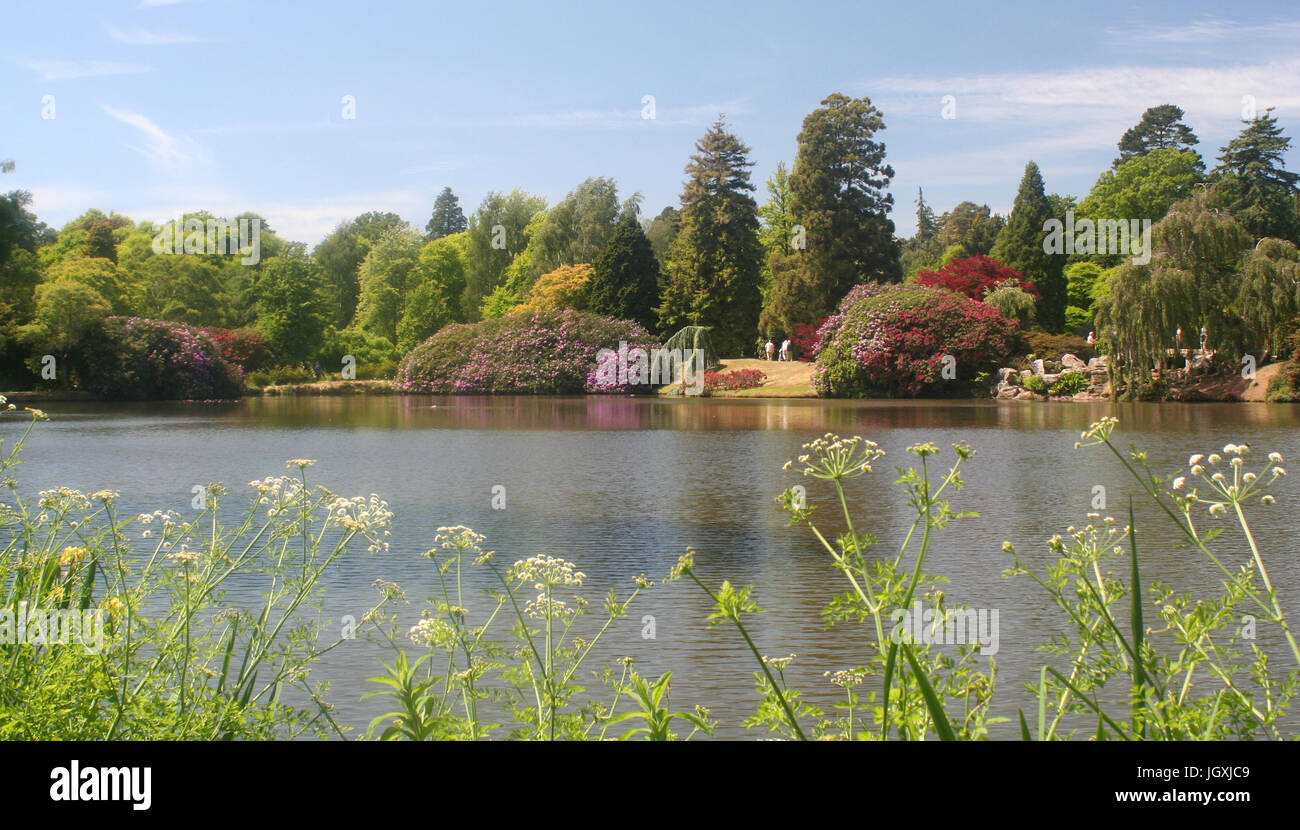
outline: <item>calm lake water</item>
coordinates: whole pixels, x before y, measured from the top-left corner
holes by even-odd
[[[600,599],[612,584],[624,592],[639,573],[661,579],[688,545],[697,549],[697,570],[709,583],[754,584],[754,597],[768,612],[751,620],[759,647],[770,656],[798,655],[786,677],[824,709],[838,699],[822,673],[860,664],[865,631],[847,627],[824,630],[819,609],[846,585],[806,529],[790,528],[773,498],[788,485],[805,483],[822,520],[835,530],[830,492],[782,467],[804,443],[827,432],[870,437],[890,454],[851,488],[858,522],[881,538],[880,554],[893,555],[913,516],[897,489],[894,467],[915,460],[903,450],[915,442],[969,442],[979,453],[964,467],[967,486],[953,497],[954,507],[980,513],[939,534],[927,570],[950,577],[949,601],[1000,612],[996,715],[1010,717],[1033,704],[1022,684],[1035,681],[1044,656],[1033,650],[1061,627],[1061,617],[1028,579],[1004,580],[1004,539],[1041,567],[1049,561],[1044,540],[1086,520],[1097,485],[1105,488],[1108,511],[1124,524],[1129,494],[1140,492],[1105,449],[1073,449],[1081,430],[1104,414],[1120,418],[1119,443],[1144,447],[1156,472],[1175,472],[1191,452],[1215,452],[1228,442],[1250,442],[1257,463],[1272,449],[1300,459],[1300,406],[1258,404],[1024,404],[984,401],[870,401],[487,397],[325,397],[250,399],[232,404],[48,405],[51,422],[37,425],[17,475],[25,492],[56,486],[120,490],[123,513],[168,508],[190,513],[193,485],[223,481],[238,495],[250,480],[284,473],[285,458],[315,458],[309,479],[344,495],[379,493],[396,513],[390,552],[346,559],[327,581],[324,617],[333,625],[374,605],[377,577],[401,584],[411,603],[400,608],[404,628],[415,621],[437,581],[425,552],[438,526],[464,524],[478,530],[506,564],[538,552],[572,559],[585,572],[598,623]],[[644,593],[610,632],[591,669],[629,654],[648,676],[673,669],[672,707],[706,705],[722,723],[722,737],[764,737],[739,725],[754,709],[753,659],[733,628],[705,628],[709,600],[689,582],[678,582]],[[330,697],[344,723],[360,728],[388,706],[380,699],[359,700],[392,652],[355,639],[329,654],[314,675],[333,681]],[[1166,518],[1138,501],[1137,524],[1146,580],[1160,579],[1191,591],[1215,587],[1215,571],[1201,556],[1176,547]],[[1274,489],[1279,505],[1255,510],[1256,530],[1286,605],[1300,608],[1300,575],[1291,541],[1297,528],[1293,479]],[[1232,546],[1231,563],[1245,562],[1239,535],[1228,530],[1218,543]],[[493,487],[505,487],[506,510],[492,510]],[[643,616],[655,617],[655,639],[642,638]],[[12,420],[0,428],[10,441],[22,425]],[[253,603],[258,593],[251,590],[230,600]],[[994,734],[1013,737],[1009,724]]]

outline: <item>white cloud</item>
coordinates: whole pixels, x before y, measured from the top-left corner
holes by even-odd
[[[1146,107],[1173,102],[1185,110],[1189,124],[1209,136],[1239,131],[1243,95],[1254,95],[1259,109],[1272,105],[1282,109],[1300,109],[1300,58],[1286,58],[1257,64],[1221,67],[1199,66],[1170,67],[1136,66],[1073,69],[1060,72],[984,74],[927,78],[885,77],[860,85],[888,115],[895,114],[931,116],[939,120],[942,96],[951,94],[956,97],[957,118],[983,122],[1000,122],[1025,128],[1072,128],[1077,124],[1101,122],[1126,128],[1136,122]]]
[[[156,45],[179,44],[208,42],[206,38],[183,33],[151,31],[140,27],[125,31],[110,24],[106,26],[109,37],[118,42],[130,45]]]
[[[148,72],[152,70],[151,66],[125,62],[90,60],[55,60],[51,61],[33,61],[26,64],[28,68],[41,74],[43,80],[51,81],[90,77],[98,77]]]
[[[138,130],[146,140],[145,148],[128,145],[127,146],[153,160],[168,163],[176,163],[190,161],[192,156],[179,150],[177,139],[166,133],[144,115],[129,110],[118,110],[101,105],[101,109],[112,118]]]
[[[1174,26],[1148,26],[1141,23],[1108,29],[1106,33],[1108,37],[1131,43],[1150,43],[1176,45],[1215,43],[1237,40],[1293,39],[1300,34],[1300,22],[1295,21],[1277,20],[1265,23],[1246,23],[1209,16],[1199,18],[1187,24]]]

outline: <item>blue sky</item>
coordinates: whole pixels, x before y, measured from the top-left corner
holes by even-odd
[[[229,214],[255,209],[282,235],[314,244],[341,221],[367,210],[395,210],[422,230],[437,191],[449,184],[468,215],[488,191],[520,188],[556,202],[586,176],[613,176],[623,196],[640,190],[650,216],[677,200],[692,145],[720,112],[752,150],[757,199],[777,161],[792,162],[801,119],[832,91],[868,97],[884,112],[898,232],[911,235],[917,186],[939,213],[965,198],[1009,211],[1026,160],[1039,162],[1050,191],[1082,196],[1112,160],[1119,137],[1150,105],[1182,105],[1211,166],[1220,146],[1240,130],[1244,95],[1260,110],[1273,105],[1287,134],[1300,138],[1300,9],[1289,3],[923,3],[335,3],[253,3],[240,0],[108,0],[96,3],[3,3],[0,157],[18,162],[0,187],[29,189],[40,218],[57,227],[92,207],[157,221],[194,208]],[[955,119],[940,117],[944,95],[956,97]],[[343,118],[343,96],[354,96],[356,118]],[[654,95],[655,119],[642,118],[645,95]],[[1300,169],[1300,150],[1287,163]]]

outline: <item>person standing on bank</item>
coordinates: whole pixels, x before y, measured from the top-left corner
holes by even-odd
[[[769,339],[765,346],[766,360],[771,361],[774,359],[775,347],[774,343]]]

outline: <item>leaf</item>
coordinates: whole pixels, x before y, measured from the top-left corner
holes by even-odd
[[[902,650],[916,677],[936,730],[941,740],[946,741],[953,741],[957,740],[942,705],[914,656],[910,645],[903,645]]]

